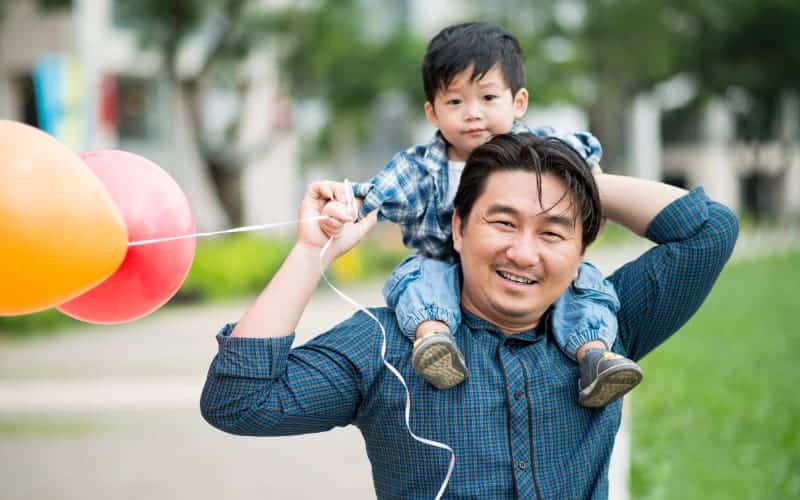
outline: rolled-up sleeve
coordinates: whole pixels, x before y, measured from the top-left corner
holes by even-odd
[[[657,215],[648,227],[645,236],[659,245],[614,272],[609,278],[617,291],[621,305],[619,314],[620,338],[629,358],[639,359],[670,337],[694,315],[710,292],[716,280],[733,251],[738,234],[738,218],[729,208],[710,199],[700,187],[670,204]]]
[[[278,338],[252,338],[230,337],[234,325],[226,325],[217,336],[218,351],[211,363],[200,401],[201,414],[212,426],[229,433],[241,435],[274,436],[313,433],[352,423],[361,399],[367,368],[375,362],[367,353],[373,352],[374,322],[354,317],[300,347],[291,348],[294,335]]]

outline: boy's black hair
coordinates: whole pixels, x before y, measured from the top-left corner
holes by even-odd
[[[529,133],[501,134],[475,149],[467,159],[454,202],[454,209],[462,221],[462,230],[466,227],[468,219],[475,202],[483,193],[490,175],[498,171],[523,171],[536,174],[539,200],[542,201],[541,182],[542,175],[547,174],[553,175],[561,181],[566,189],[565,195],[575,209],[575,214],[582,224],[582,251],[595,240],[601,226],[602,214],[598,188],[591,170],[583,159],[566,143],[559,139],[552,137],[541,138]]]
[[[452,82],[456,75],[474,65],[472,80],[481,78],[496,65],[499,66],[506,83],[510,87],[513,97],[525,84],[525,73],[521,47],[515,36],[501,27],[485,22],[468,22],[447,27],[437,34],[430,42],[422,62],[422,74],[424,89],[427,101],[433,104],[437,91],[447,88]]]

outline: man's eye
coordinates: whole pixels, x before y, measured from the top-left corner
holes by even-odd
[[[495,221],[490,221],[491,224],[499,226],[503,228],[513,228],[514,226],[512,222],[505,220],[493,220]]]
[[[562,234],[550,231],[546,231],[542,233],[542,234],[545,239],[549,241],[563,241],[565,238]]]

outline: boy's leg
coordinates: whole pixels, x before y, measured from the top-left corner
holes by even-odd
[[[438,388],[446,389],[458,384],[469,376],[464,359],[452,334],[460,324],[459,283],[456,265],[415,255],[404,260],[395,270],[383,289],[388,306],[395,310],[399,325],[404,334],[414,342],[412,362],[416,372],[423,378]]]
[[[616,315],[620,305],[612,285],[603,279],[602,275],[592,264],[582,263],[578,277],[558,300],[553,311],[553,328],[556,341],[564,353],[580,364],[580,377],[578,385],[579,404],[589,407],[602,407],[624,395],[636,386],[642,380],[642,371],[634,361],[608,350],[616,340],[618,325]]]

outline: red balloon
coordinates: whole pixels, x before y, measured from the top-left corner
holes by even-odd
[[[72,317],[86,322],[104,324],[122,323],[140,318],[158,309],[174,295],[183,283],[191,266],[195,250],[195,238],[190,238],[138,246],[129,246],[124,260],[115,273],[96,287],[58,307],[60,311]],[[188,201],[177,183],[160,167],[144,158],[124,151],[107,150],[84,153],[80,156],[103,183],[122,214],[127,227],[129,242],[191,234],[195,232],[194,221]]]

